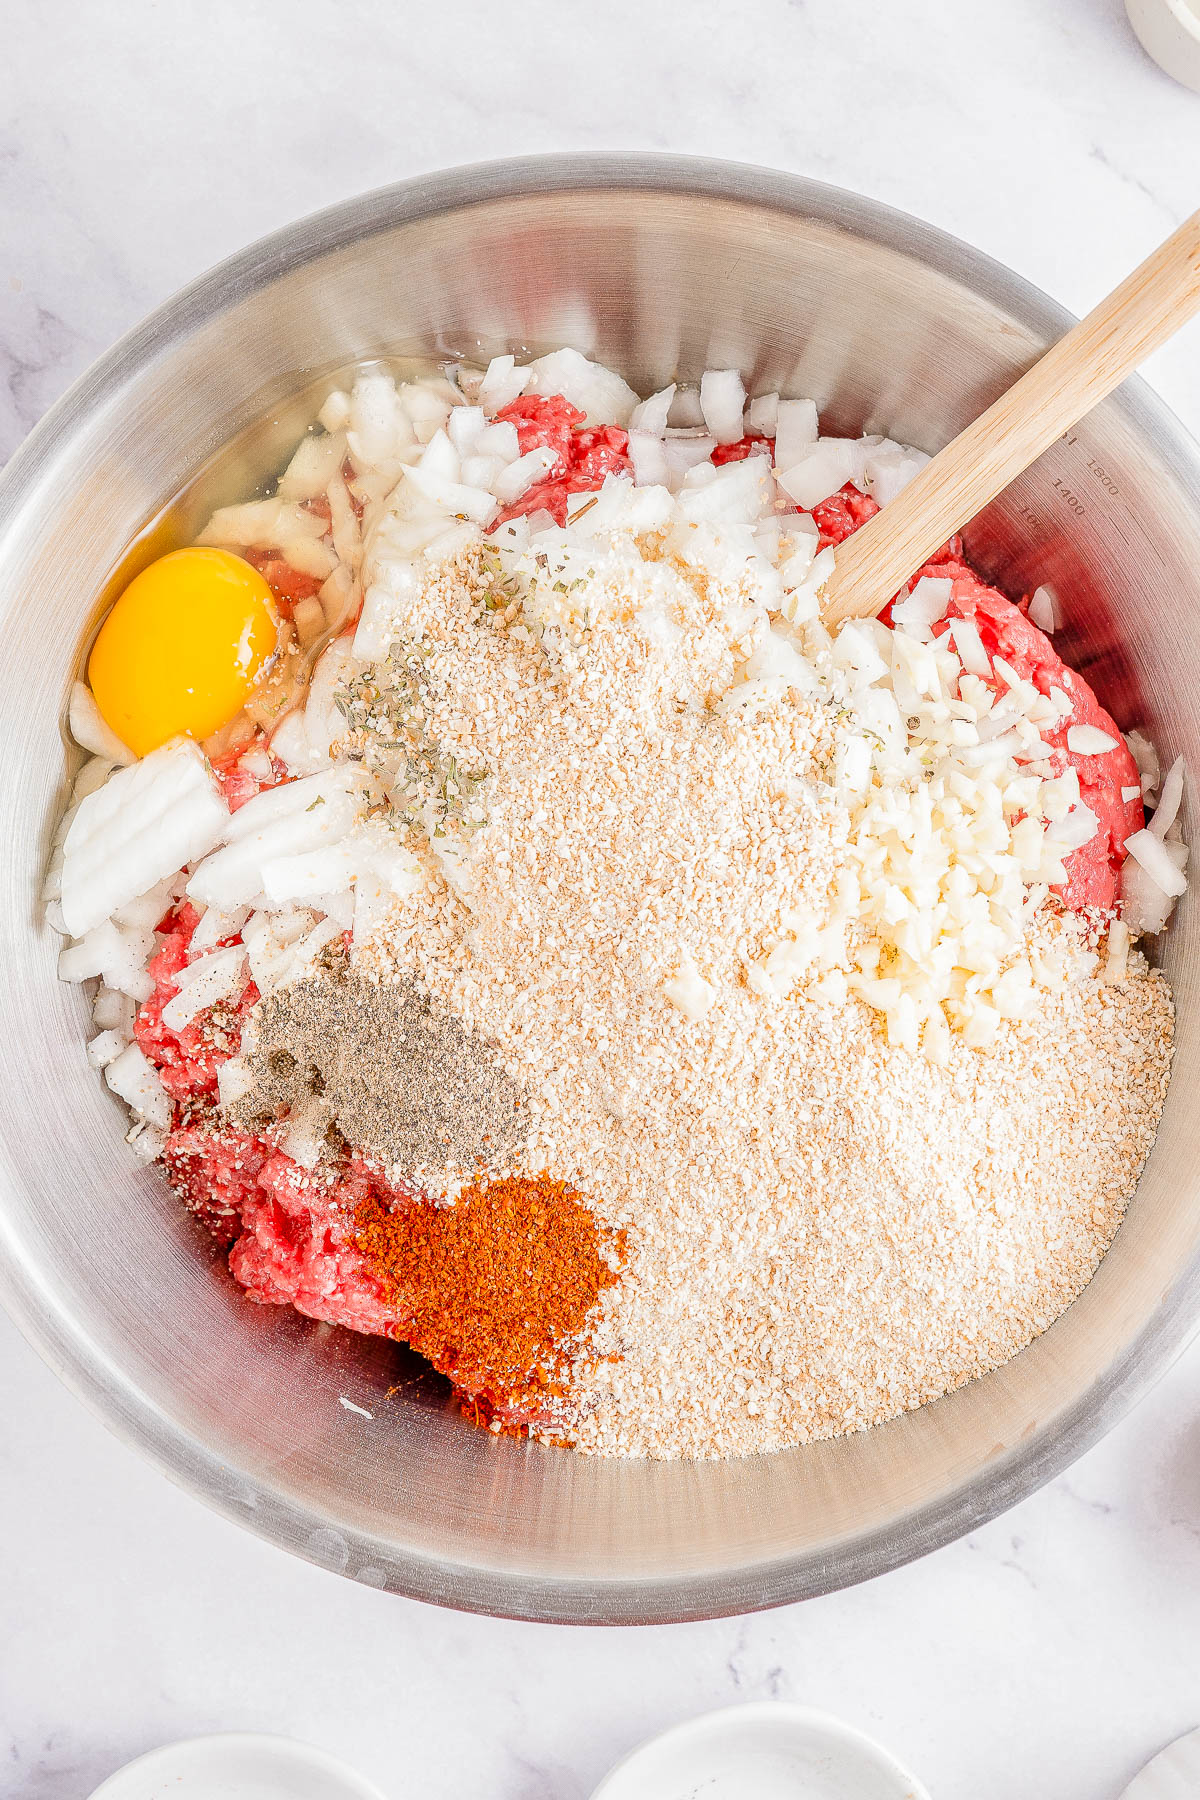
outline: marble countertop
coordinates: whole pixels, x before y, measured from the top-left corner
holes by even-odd
[[[208,1512],[107,1435],[0,1317],[0,1798],[75,1800],[126,1758],[172,1737],[216,1729],[275,1729],[307,1737],[353,1760],[392,1797],[581,1800],[616,1757],[649,1732],[736,1698],[782,1696],[831,1710],[884,1738],[946,1800],[1113,1800],[1145,1756],[1200,1719],[1200,1346],[1196,1344],[1127,1421],[1061,1479],[997,1522],[922,1562],[850,1592],[754,1618],[642,1631],[568,1631],[446,1614],[360,1588],[285,1557]],[[522,13],[466,0],[429,16],[382,0],[212,0],[202,9],[156,0],[17,0],[6,14],[0,176],[5,268],[0,277],[0,454],[7,453],[74,376],[142,313],[221,256],[290,218],[358,190],[455,162],[548,149],[672,149],[771,164],[866,192],[962,235],[1082,311],[1200,202],[1200,101],[1158,74],[1131,39],[1117,0],[905,0],[760,0],[752,9],[704,0],[618,0]],[[1200,325],[1150,364],[1150,377],[1193,429],[1200,431]]]

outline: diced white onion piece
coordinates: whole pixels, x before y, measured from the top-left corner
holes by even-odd
[[[1170,897],[1178,897],[1186,891],[1187,882],[1163,843],[1148,828],[1130,835],[1125,841],[1125,851],[1136,860],[1157,887]]]
[[[1067,814],[1065,818],[1053,825],[1051,833],[1056,843],[1070,849],[1080,848],[1091,841],[1099,827],[1099,820],[1093,811],[1080,801]]]
[[[925,453],[903,447],[886,439],[866,453],[863,459],[863,485],[872,498],[881,506],[889,505],[930,460]]]
[[[707,436],[696,438],[667,437],[664,446],[669,472],[668,485],[673,491],[677,491],[688,473],[694,468],[706,464],[717,446],[715,440]]]
[[[969,673],[982,677],[988,677],[992,674],[991,664],[974,620],[956,618],[950,623],[949,634],[963,666]]]
[[[349,421],[351,413],[351,396],[340,390],[335,390],[326,399],[317,416],[318,422],[327,433],[334,433],[343,430]]]
[[[692,1022],[698,1022],[709,1012],[716,998],[716,989],[693,968],[685,968],[675,977],[664,983],[663,992],[669,1003]]]
[[[137,1120],[126,1134],[126,1141],[130,1146],[136,1159],[147,1164],[153,1162],[161,1155],[167,1140],[167,1133],[164,1127],[152,1125],[144,1120]]]
[[[776,473],[781,487],[803,508],[808,510],[838,492],[851,476],[845,453],[837,440],[822,440],[794,465],[784,464],[776,448]]]
[[[1038,587],[1031,597],[1028,609],[1028,615],[1031,621],[1045,633],[1051,634],[1061,627],[1063,621],[1060,606],[1056,596],[1050,588],[1044,585]]]
[[[391,471],[397,470],[403,451],[415,442],[412,422],[402,403],[393,377],[379,372],[368,372],[358,377],[352,390],[347,428],[348,447],[353,460],[360,469],[378,467]]]
[[[131,1044],[107,1066],[104,1074],[109,1087],[140,1117],[164,1129],[170,1125],[172,1113],[171,1102],[157,1072],[138,1045]]]
[[[331,531],[334,553],[343,567],[333,570],[320,591],[320,600],[327,614],[331,612],[331,595],[339,590],[330,583],[336,584],[339,576],[344,577],[345,585],[342,594],[347,595],[353,582],[348,578],[360,567],[362,553],[361,527],[346,484],[340,473],[335,473],[328,484],[327,495],[331,511]],[[340,624],[342,613],[346,610],[344,604],[339,606],[331,620],[331,624]]]
[[[339,842],[352,829],[365,791],[355,769],[338,768],[258,794],[233,816],[226,845],[199,863],[188,883],[188,895],[194,902],[227,910],[250,903],[262,892],[264,867],[277,859],[301,854]]]
[[[630,431],[628,447],[635,482],[642,486],[670,486],[671,472],[666,446],[661,436],[637,429]]]
[[[128,766],[138,759],[103,719],[91,690],[81,680],[72,684],[69,708],[68,726],[74,741],[91,754],[119,766]]]
[[[1175,900],[1161,889],[1133,857],[1128,857],[1122,866],[1120,880],[1120,894],[1122,915],[1131,932],[1137,935],[1154,935],[1165,927],[1174,909]]]
[[[480,406],[460,406],[451,411],[446,428],[451,442],[461,458],[465,458],[472,452],[481,433],[486,428],[487,420],[484,408]]]
[[[764,458],[752,457],[715,467],[709,464],[698,465],[687,472],[678,495],[677,513],[680,520],[693,523],[754,524],[772,509],[771,469]]]
[[[1154,745],[1145,733],[1135,728],[1125,734],[1126,743],[1138,769],[1144,798],[1152,802],[1156,799],[1161,777],[1159,759]]]
[[[405,485],[416,489],[442,511],[453,517],[461,515],[481,526],[486,526],[495,515],[497,508],[495,497],[487,491],[468,487],[464,484],[435,475],[418,466],[409,466],[405,472]]]
[[[277,497],[288,502],[301,502],[313,499],[324,493],[333,477],[338,474],[346,453],[346,439],[339,428],[336,432],[309,433],[301,441],[277,486]]]
[[[673,383],[638,404],[633,410],[630,420],[630,433],[647,434],[661,439],[665,437],[671,408],[677,385]]]
[[[293,549],[306,540],[318,540],[325,534],[326,523],[320,516],[298,504],[272,497],[263,500],[240,503],[216,510],[197,540],[201,544],[228,546],[284,549],[285,544]]]
[[[313,752],[306,729],[304,708],[295,708],[285,716],[275,728],[270,741],[272,756],[281,763],[290,775],[297,776],[311,773],[328,765],[328,757]]]
[[[359,672],[352,644],[347,638],[341,638],[328,645],[314,668],[303,713],[305,731],[310,751],[315,759],[325,761],[331,757],[334,745],[346,736],[347,721],[336,702],[357,677]]]
[[[777,469],[791,468],[801,461],[817,443],[819,427],[817,407],[811,399],[778,400],[776,411],[775,434],[775,464]]]
[[[162,1021],[172,1031],[181,1031],[202,1012],[221,1001],[239,995],[245,987],[248,964],[245,949],[240,946],[230,946],[198,959],[182,972],[189,977],[162,1009]]]
[[[1148,827],[1154,836],[1163,840],[1175,822],[1181,806],[1185,788],[1186,769],[1183,757],[1177,757],[1163,782],[1159,802]]]
[[[478,534],[475,527],[464,522],[455,522],[448,525],[428,542],[425,553],[430,563],[434,564],[451,560],[478,541]]]
[[[104,1069],[124,1051],[130,1040],[126,1032],[116,1027],[101,1031],[89,1041],[87,1048],[88,1059],[93,1068]]]
[[[530,379],[530,371],[524,367],[517,369],[513,355],[505,355],[492,359],[480,385],[477,397],[480,405],[490,418],[524,393]]]
[[[262,783],[270,783],[277,778],[268,749],[260,741],[239,758],[239,767]]]
[[[68,930],[79,937],[185,864],[207,853],[219,840],[231,817],[199,749],[187,740],[173,740],[133,765],[114,772],[104,786],[81,802],[64,844],[62,907]]]
[[[217,1072],[218,1096],[221,1106],[227,1109],[250,1092],[254,1085],[254,1077],[249,1067],[238,1056],[227,1060],[220,1065]]]
[[[777,433],[780,396],[776,391],[765,395],[758,396],[750,400],[746,415],[746,427],[749,434],[775,439]]]
[[[313,1169],[318,1163],[330,1121],[330,1113],[327,1104],[314,1094],[294,1113],[288,1118],[280,1143],[283,1153],[304,1168]]]
[[[730,444],[739,441],[745,433],[743,423],[746,393],[739,370],[707,370],[702,377],[700,387],[701,408],[706,426],[719,444]]]
[[[353,843],[345,842],[270,860],[262,867],[262,885],[264,893],[273,905],[280,906],[289,901],[307,900],[312,897],[349,888],[357,874],[358,860]]]
[[[110,920],[105,919],[81,936],[77,942],[63,949],[58,957],[58,975],[60,980],[67,982],[81,982],[102,975],[109,964],[118,946],[119,940],[117,930]]]
[[[525,392],[549,396],[560,395],[584,412],[587,424],[591,426],[610,424],[627,425],[639,397],[616,372],[588,359],[575,349],[564,348],[533,361],[528,368],[529,380]]]
[[[1140,785],[1135,786],[1123,786],[1121,792],[1123,800],[1127,805],[1142,798],[1142,794]]]
[[[462,477],[465,485],[484,488],[494,492],[497,479],[509,465],[499,456],[475,453],[467,455],[464,459],[462,467]]]
[[[1131,934],[1130,925],[1126,919],[1115,918],[1110,925],[1105,950],[1104,981],[1109,982],[1118,982],[1124,979],[1127,973]]]
[[[515,502],[531,487],[545,480],[558,462],[558,452],[548,447],[538,447],[521,456],[498,475],[493,485],[494,495],[504,506]]]
[[[189,952],[194,958],[206,951],[215,949],[224,939],[238,935],[250,908],[243,906],[224,912],[211,906],[202,912],[189,944]]]
[[[92,1009],[93,1021],[98,1030],[118,1029],[127,1040],[132,1034],[136,1005],[127,995],[102,984],[94,997]]]
[[[459,481],[461,465],[460,457],[444,427],[439,427],[428,442],[417,466],[429,474],[453,482]]]
[[[894,603],[892,609],[892,619],[902,626],[931,626],[944,618],[953,590],[953,583],[950,579],[923,577],[916,585],[911,594]]]
[[[497,457],[504,463],[515,461],[521,454],[517,426],[510,421],[488,424],[475,441],[474,454],[481,456]]]
[[[1080,725],[1069,727],[1066,736],[1067,749],[1073,754],[1093,756],[1106,754],[1117,747],[1118,740],[1096,727],[1088,725]]]
[[[404,623],[421,593],[421,575],[416,565],[410,562],[389,563],[386,584],[374,583],[367,588],[360,617],[352,644],[353,654],[360,662],[373,663],[382,660],[395,637],[403,630]]]

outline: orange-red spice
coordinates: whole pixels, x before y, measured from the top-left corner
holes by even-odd
[[[602,1290],[617,1279],[625,1251],[624,1234],[603,1227],[582,1197],[561,1180],[513,1176],[469,1186],[452,1206],[399,1198],[391,1209],[374,1193],[357,1209],[354,1242],[379,1280],[385,1301],[399,1316],[398,1333],[486,1411],[506,1421],[552,1422],[554,1398],[563,1394],[573,1351]]]

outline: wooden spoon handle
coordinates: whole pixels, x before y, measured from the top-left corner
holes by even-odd
[[[826,587],[825,623],[875,615],[949,537],[964,526],[1008,484],[1108,394],[1200,308],[1200,214],[1196,213],[973,423],[940,452],[886,509],[855,533],[837,550],[835,570]]]

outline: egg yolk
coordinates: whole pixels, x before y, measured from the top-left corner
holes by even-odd
[[[105,723],[140,757],[179,734],[202,741],[238,713],[278,644],[278,624],[272,592],[263,576],[242,558],[219,548],[191,547],[169,553],[148,566],[123,591],[102,625],[89,659],[88,680]]]

